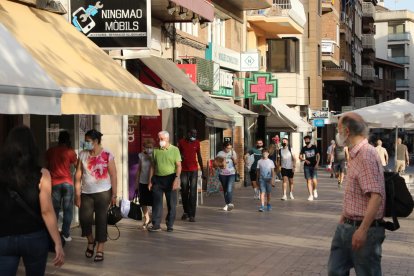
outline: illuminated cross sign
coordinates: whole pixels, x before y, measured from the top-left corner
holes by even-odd
[[[245,84],[246,90],[246,98],[253,98],[252,104],[270,104],[273,97],[277,97],[277,87],[278,87],[276,79],[272,79],[272,73],[252,73],[252,77],[245,80]]]

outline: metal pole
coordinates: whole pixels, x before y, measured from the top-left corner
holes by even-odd
[[[394,165],[394,169],[396,167],[397,163],[397,147],[398,131],[398,126],[396,126],[395,135],[395,150],[394,163],[395,161]]]

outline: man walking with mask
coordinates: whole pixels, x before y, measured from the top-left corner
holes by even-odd
[[[318,150],[316,146],[311,144],[311,137],[308,135],[304,137],[305,146],[302,149],[300,153],[300,160],[304,162],[304,175],[307,182],[308,189],[309,195],[308,200],[311,201],[318,198],[317,187],[318,182],[317,181],[317,171],[319,164],[320,159],[320,155]]]
[[[175,191],[179,188],[181,171],[181,156],[178,148],[170,144],[169,139],[169,133],[166,131],[162,131],[158,133],[159,143],[159,148],[154,150],[153,155],[153,163],[150,170],[150,182],[148,185],[148,189],[153,191],[152,227],[150,227],[147,231],[154,232],[162,231],[160,226],[163,207],[163,194],[165,194],[167,203],[168,213],[166,219],[167,231],[172,232],[176,214],[177,194]]]
[[[259,186],[257,182],[257,172],[256,170],[258,161],[262,158],[262,151],[264,144],[262,139],[258,139],[256,142],[256,148],[252,148],[249,152],[250,154],[254,156],[254,161],[251,167],[250,173],[250,178],[254,192],[254,199],[260,200],[260,193]]]
[[[178,145],[182,158],[181,188],[181,193],[182,201],[184,212],[181,218],[183,220],[189,219],[190,222],[195,222],[196,204],[197,196],[198,165],[203,174],[203,164],[200,149],[200,143],[197,139],[197,130],[192,129],[187,132],[187,137],[180,140]]]

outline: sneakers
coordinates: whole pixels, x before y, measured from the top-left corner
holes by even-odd
[[[318,198],[318,194],[316,188],[313,192],[313,198],[316,199]]]
[[[267,204],[267,211],[271,211],[272,210],[272,206],[269,204]]]
[[[181,216],[181,220],[187,220],[188,218],[188,217],[187,213],[183,213],[182,218]]]
[[[293,199],[291,200],[295,199],[292,192],[290,192],[290,199]]]
[[[148,228],[148,231],[151,232],[160,232],[161,230],[162,229],[158,226],[159,227],[152,226]]]
[[[282,195],[284,196],[280,199],[283,200],[285,200],[283,201],[287,200],[287,196],[286,195]]]
[[[195,222],[195,218],[193,217],[189,217],[189,222]]]
[[[66,238],[66,236],[62,234],[62,236],[65,241],[66,242],[68,242],[72,241],[72,240],[71,236],[67,236]]]
[[[229,210],[227,203],[223,208],[224,211],[228,211],[228,208]]]
[[[167,232],[173,232],[173,228],[171,227],[167,227]]]
[[[311,195],[308,197],[308,201],[313,201],[314,199],[315,198]]]
[[[260,212],[264,212],[264,207],[265,206],[261,205],[258,210]]]
[[[229,205],[228,203],[228,211],[232,211],[230,210],[234,209],[234,206],[231,202]]]

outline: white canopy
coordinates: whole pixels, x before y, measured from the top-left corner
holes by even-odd
[[[397,98],[393,100],[388,101],[378,104],[362,108],[351,111],[361,115],[368,124],[370,128],[414,128],[414,104],[406,100]],[[348,113],[346,112],[335,116],[340,117]]]
[[[160,89],[147,85],[145,85],[148,89],[156,95],[157,99],[157,105],[159,110],[174,108],[180,108],[182,105],[182,96],[178,94],[173,93]]]

